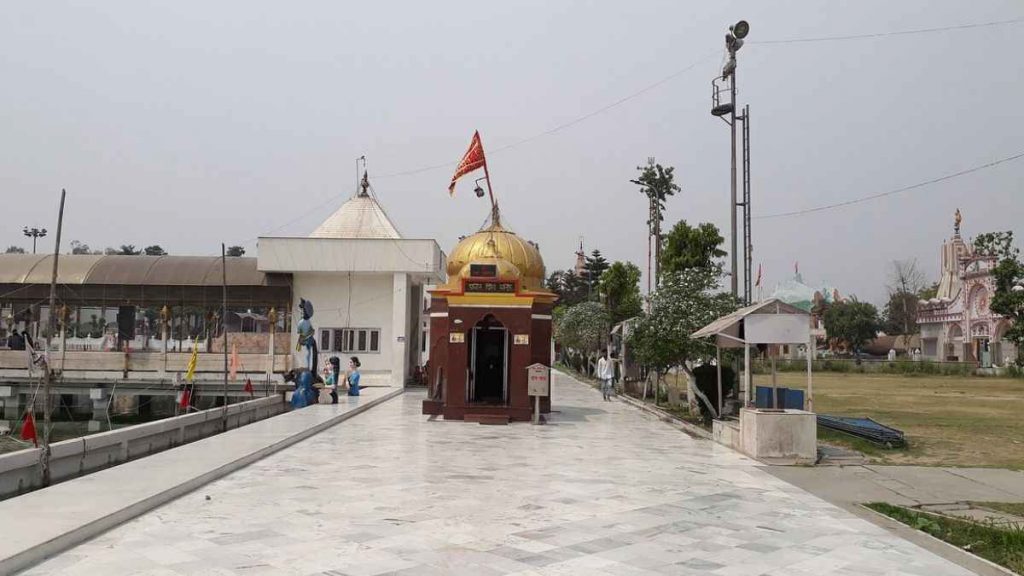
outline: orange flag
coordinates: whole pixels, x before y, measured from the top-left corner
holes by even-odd
[[[21,432],[20,438],[26,441],[31,440],[37,447],[38,445],[37,435],[34,418],[34,414],[30,411],[25,415]]]
[[[459,164],[449,186],[449,193],[453,197],[457,180],[464,175],[482,167],[486,167],[486,161],[482,144],[478,131],[475,131],[470,145]]]
[[[237,373],[241,367],[241,362],[237,350],[237,345],[232,343],[231,358],[230,356],[229,374],[230,380],[236,379]]]

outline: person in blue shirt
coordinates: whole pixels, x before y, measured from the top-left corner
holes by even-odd
[[[330,388],[330,395],[332,399],[332,404],[338,404],[338,392],[340,385],[340,381],[341,377],[340,372],[340,359],[336,356],[329,357],[329,370],[324,383]]]
[[[347,377],[349,385],[348,396],[360,396],[360,372],[359,374],[360,362],[358,358],[354,356],[350,358],[349,369],[349,373]]]

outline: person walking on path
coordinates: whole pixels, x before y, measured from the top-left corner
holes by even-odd
[[[601,383],[601,388],[604,401],[611,401],[612,391],[613,367],[607,356],[607,352],[602,352],[597,364],[597,375]]]

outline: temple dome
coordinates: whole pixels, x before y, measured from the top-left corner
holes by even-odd
[[[376,199],[364,192],[348,200],[333,214],[324,221],[310,234],[310,238],[371,238],[400,239],[401,236]]]
[[[543,290],[545,267],[540,253],[536,245],[503,228],[500,223],[493,223],[489,227],[463,239],[457,244],[448,257],[447,270],[449,278],[457,278],[461,276],[464,268],[471,263],[481,263],[496,258],[506,261],[517,268],[521,276],[523,288],[530,290]]]

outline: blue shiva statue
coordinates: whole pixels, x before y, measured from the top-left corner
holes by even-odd
[[[287,372],[284,377],[285,382],[289,382],[294,383],[294,389],[291,401],[292,409],[303,408],[311,404],[318,403],[318,398],[319,394],[314,385],[316,380],[313,373],[305,368],[298,368]]]
[[[299,307],[302,319],[298,324],[298,338],[296,351],[300,351],[304,346],[306,350],[307,362],[306,368],[314,374],[316,374],[317,368],[318,353],[315,332],[310,319],[313,315],[313,306],[311,302],[300,298],[300,303]]]

